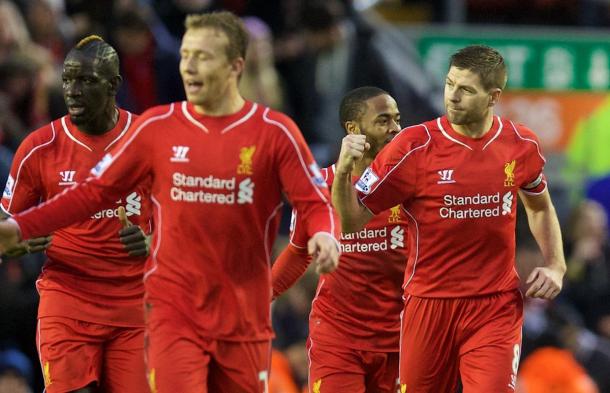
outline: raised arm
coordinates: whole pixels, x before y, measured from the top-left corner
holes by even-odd
[[[369,210],[359,202],[352,180],[352,173],[354,169],[355,163],[363,157],[365,151],[370,147],[366,141],[366,135],[361,135],[349,134],[343,138],[340,154],[336,166],[335,177],[332,188],[332,199],[334,207],[338,212],[341,219],[341,223],[343,232],[355,232],[361,229],[374,215]]]
[[[544,260],[544,266],[536,267],[527,278],[526,282],[529,286],[525,296],[547,299],[554,299],[562,289],[563,277],[566,271],[566,267],[563,249],[561,232],[556,212],[549,193],[546,189],[540,194],[531,194],[520,190],[520,196],[526,210],[530,229],[541,250]]]

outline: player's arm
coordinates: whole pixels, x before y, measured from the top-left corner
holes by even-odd
[[[3,256],[9,258],[18,258],[22,256],[27,254],[41,252],[46,250],[51,244],[52,236],[46,236],[22,241],[4,253]],[[0,220],[5,220],[11,216],[4,211],[0,211]]]
[[[563,277],[566,271],[566,266],[563,249],[561,232],[556,212],[547,188],[542,193],[536,194],[520,191],[520,197],[526,210],[530,229],[541,250],[544,260],[544,266],[535,268],[525,282],[529,285],[526,296],[548,299],[553,299],[558,295],[562,288]]]
[[[272,300],[274,300],[295,284],[303,275],[307,269],[312,259],[306,248],[298,247],[290,243],[286,247],[280,254],[272,266],[272,281],[273,295]]]
[[[359,202],[352,180],[352,173],[354,169],[355,163],[363,157],[365,151],[370,147],[366,141],[366,135],[359,135],[349,134],[343,138],[340,154],[336,165],[335,176],[332,187],[332,198],[333,204],[337,210],[341,219],[341,224],[343,232],[356,232],[362,228],[374,215],[369,210]]]
[[[42,167],[38,161],[39,157],[35,148],[36,143],[41,144],[48,141],[45,140],[34,142],[35,138],[40,138],[39,133],[35,131],[36,134],[32,134],[22,142],[15,154],[0,203],[0,220],[5,220],[10,217],[15,213],[20,212],[38,204],[42,194],[41,177],[42,177],[38,169]],[[27,254],[45,251],[50,246],[52,237],[50,235],[26,240],[19,243],[4,253],[4,256],[10,258],[17,258]]]
[[[339,256],[339,245],[338,240],[341,229],[335,211],[332,207],[326,184],[321,176],[320,171],[296,124],[284,115],[277,113],[269,113],[266,117],[267,123],[277,126],[281,136],[276,141],[277,166],[282,186],[290,202],[304,222],[307,234],[310,238],[307,245],[308,251],[317,265],[317,272],[326,273],[333,271],[338,266]]]

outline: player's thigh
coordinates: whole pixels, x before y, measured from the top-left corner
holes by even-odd
[[[362,393],[366,391],[365,383],[366,381],[365,370],[361,354],[358,350],[354,350],[338,345],[333,345],[316,341],[315,337],[309,337],[307,346],[309,361],[309,393],[339,392]]]
[[[148,383],[152,393],[207,393],[207,383],[210,354],[208,346],[213,344],[201,341],[190,325],[183,320],[176,318],[160,316],[155,316],[154,312],[149,314],[147,325],[145,341],[145,349]]]
[[[463,346],[460,358],[460,371],[464,393],[488,392],[514,392],[521,350],[521,337],[523,305],[521,295],[516,292],[498,294],[477,301],[482,303],[481,307],[482,311],[481,315],[477,315],[480,325]]]
[[[103,342],[107,333],[103,326],[61,317],[43,317],[38,320],[36,341],[44,379],[46,392],[51,393],[59,393],[75,391],[91,384],[96,384],[100,381],[103,359]]]
[[[451,393],[455,392],[458,376],[458,350],[456,342],[456,325],[455,304],[447,299],[426,299],[410,297],[406,300],[402,318],[400,345],[400,355],[399,376],[401,387],[417,393]]]
[[[364,364],[366,376],[366,393],[396,393],[398,389],[399,379],[399,352],[384,353],[380,352],[363,352]]]
[[[271,344],[269,340],[252,342],[234,342],[218,340],[212,354],[212,359],[210,363],[208,379],[208,392],[223,393],[267,393],[271,352]]]
[[[123,392],[144,393],[150,392],[146,377],[146,370],[144,356],[144,327],[140,328],[116,328],[112,338],[106,345],[104,353],[104,364],[102,384],[103,391],[107,393],[119,393]]]

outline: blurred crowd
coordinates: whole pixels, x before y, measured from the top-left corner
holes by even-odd
[[[111,43],[119,53],[124,81],[118,97],[120,107],[139,113],[154,105],[185,99],[178,70],[179,58],[178,47],[186,14],[226,8],[242,16],[251,37],[246,69],[240,83],[244,97],[290,114],[300,127],[320,164],[325,166],[334,161],[342,134],[337,115],[341,95],[356,86],[375,85],[388,91],[399,101],[403,126],[434,118],[442,112],[440,81],[427,81],[425,72],[411,56],[404,60],[405,68],[392,67],[392,58],[410,47],[388,45],[388,41],[379,38],[389,26],[372,22],[360,12],[361,1],[337,0],[125,0],[0,0],[0,184],[5,182],[15,149],[29,132],[66,113],[61,91],[61,67],[67,51],[85,35],[98,34]],[[553,304],[527,300],[520,388],[523,393],[552,392],[610,392],[610,247],[608,225],[608,192],[588,196],[585,189],[560,216],[570,217],[562,222],[568,271],[563,293]],[[30,255],[17,260],[4,260],[0,268],[0,392],[23,393],[43,390],[35,346],[36,313],[38,298],[34,284],[44,257],[40,255]],[[316,273],[311,272],[273,304],[273,321],[276,333],[271,382],[271,393],[303,392],[307,383],[307,320],[317,280]],[[610,21],[608,1],[568,1],[536,0],[531,2],[467,0],[469,22],[524,23],[602,26]],[[518,257],[522,278],[542,258],[527,228],[524,213],[518,229]],[[443,22],[446,1],[401,1],[404,7],[424,3],[431,8],[430,21]]]

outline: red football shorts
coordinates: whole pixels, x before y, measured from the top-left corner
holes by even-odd
[[[37,336],[36,340],[47,393],[60,393],[73,391],[87,386],[93,383],[108,392],[126,392],[149,393],[144,360],[144,328],[118,327],[86,322],[62,317],[43,317],[38,320]]]
[[[149,385],[152,393],[266,393],[268,389],[268,381],[271,353],[271,340],[251,342],[217,340],[201,337],[188,319],[169,307],[147,305],[147,320],[146,359]]]
[[[409,393],[454,393],[457,386],[458,376],[462,377],[463,393],[495,392],[493,393],[514,392],[521,349],[521,332],[523,316],[523,301],[520,292],[516,290],[485,296],[466,298],[445,299],[408,297],[406,302],[402,319],[401,338],[400,381],[402,389]]]
[[[309,360],[309,393],[318,393],[348,392],[353,393],[395,393],[397,389],[399,356],[398,352],[373,352],[347,348],[340,341],[335,345],[330,345],[326,343],[317,343],[315,338],[309,337],[307,345]]]

